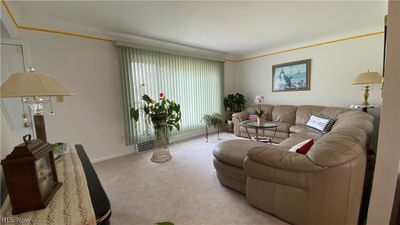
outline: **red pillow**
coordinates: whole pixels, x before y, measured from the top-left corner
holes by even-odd
[[[307,154],[307,153],[313,145],[314,144],[314,140],[312,138],[310,141],[305,144],[301,147],[296,150],[297,153],[303,154]]]

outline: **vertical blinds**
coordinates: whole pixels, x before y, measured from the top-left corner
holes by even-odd
[[[118,56],[120,67],[121,85],[124,111],[125,131],[125,139],[127,145],[145,142],[151,139],[150,132],[147,128],[152,126],[146,126],[146,122],[142,114],[137,124],[129,117],[129,109],[134,106],[138,107],[142,106],[142,102],[141,98],[144,94],[148,94],[152,99],[158,99],[159,93],[164,92],[167,98],[175,101],[181,105],[182,116],[181,129],[180,133],[187,133],[204,128],[201,119],[204,114],[209,114],[215,112],[222,113],[223,103],[224,66],[223,62],[178,55],[122,46],[117,46]],[[177,135],[176,131],[171,135]]]

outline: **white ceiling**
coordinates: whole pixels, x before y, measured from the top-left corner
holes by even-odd
[[[98,1],[8,1],[11,8],[17,20],[21,25],[55,29],[73,32],[75,28],[80,30],[84,27],[104,31],[138,36],[176,43],[220,52],[234,56],[242,56],[319,39],[328,39],[335,36],[379,31],[383,31],[383,18],[387,11],[387,2],[383,1],[299,2],[208,2],[166,2]]]

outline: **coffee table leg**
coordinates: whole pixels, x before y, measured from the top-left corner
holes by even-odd
[[[251,140],[251,137],[248,131],[248,127],[246,126],[245,126],[247,134],[248,134],[249,140]]]
[[[255,128],[256,134],[256,141],[259,142],[258,129],[259,128]]]
[[[275,127],[274,134],[272,138],[271,139],[270,143],[272,143],[273,138],[275,138],[277,130],[277,127]]]

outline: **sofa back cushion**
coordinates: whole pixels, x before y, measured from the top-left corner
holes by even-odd
[[[277,105],[273,108],[272,115],[272,120],[278,122],[282,122],[291,124],[295,124],[296,118],[296,114],[297,106],[287,105]]]
[[[307,153],[307,157],[311,160],[317,165],[324,167],[331,167],[340,165],[350,161],[356,158],[365,153],[365,149],[367,140],[367,136],[362,129],[351,127],[353,128],[338,128],[330,132],[319,139],[318,140]]]
[[[374,126],[373,124],[374,118],[370,114],[360,111],[347,111],[339,114],[335,123],[332,128],[332,130],[334,130],[342,128],[357,128],[361,129],[368,135],[370,135],[373,131]]]
[[[318,114],[327,118],[337,119],[340,114],[346,111],[349,111],[350,109],[339,107],[324,107]]]
[[[267,120],[271,121],[272,119],[272,110],[273,112],[274,105],[266,104],[261,104],[261,109],[265,111],[267,114]],[[257,105],[252,105],[250,106],[245,110],[250,113],[250,112],[254,112],[254,110],[259,110],[259,106]]]
[[[325,107],[321,106],[307,105],[297,106],[296,116],[296,120],[295,123],[298,124],[302,125],[306,125],[310,118],[312,114],[317,114]]]

